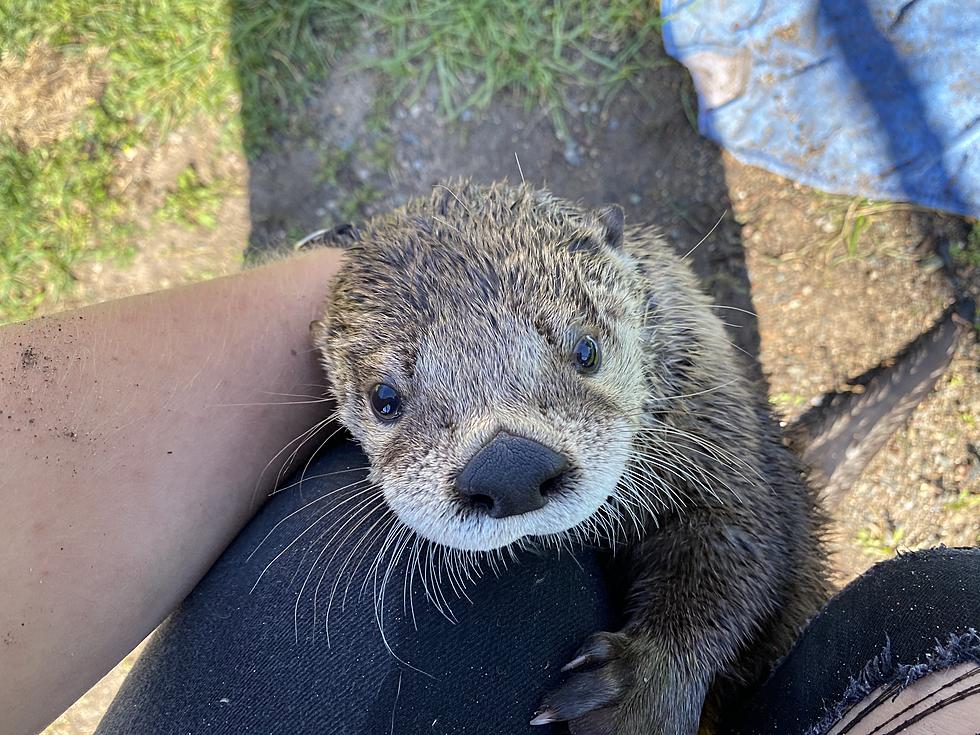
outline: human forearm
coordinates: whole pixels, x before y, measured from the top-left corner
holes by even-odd
[[[127,652],[182,599],[244,523],[275,480],[284,455],[262,470],[282,447],[325,415],[325,407],[291,395],[322,395],[322,379],[306,333],[340,259],[334,251],[321,251],[228,278],[114,302],[0,329],[0,505],[0,712],[4,712],[0,732],[25,732],[42,727]]]

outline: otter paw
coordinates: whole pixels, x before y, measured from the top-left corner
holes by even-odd
[[[561,671],[570,673],[565,681],[546,696],[530,724],[539,725],[557,722],[568,722],[573,735],[619,735],[620,731],[617,727],[618,711],[625,696],[634,685],[635,668],[630,662],[629,650],[630,638],[626,634],[601,632],[592,636],[579,650],[575,657]]]

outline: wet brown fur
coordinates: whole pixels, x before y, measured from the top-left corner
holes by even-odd
[[[609,480],[610,507],[618,509],[630,586],[627,623],[623,630],[588,641],[568,680],[543,703],[544,719],[572,721],[574,733],[694,734],[706,700],[718,707],[728,692],[763,675],[826,596],[820,515],[798,460],[785,446],[763,395],[746,376],[742,356],[732,347],[690,269],[650,227],[628,227],[622,237],[597,214],[526,186],[451,183],[350,235],[350,254],[331,291],[316,337],[343,422],[363,445],[389,504],[410,495],[429,537],[466,533],[470,521],[452,493],[452,479],[474,452],[501,427],[549,444],[569,456],[582,475],[582,491]],[[384,427],[371,414],[365,394],[378,381],[392,382],[405,394],[404,417]],[[583,327],[600,337],[604,366],[594,378],[578,375],[568,364],[567,353]],[[628,510],[642,521],[642,532],[628,532]],[[490,544],[493,528],[473,526]]]

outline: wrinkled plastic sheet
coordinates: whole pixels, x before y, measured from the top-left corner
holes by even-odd
[[[690,70],[699,98],[700,131],[744,161],[828,192],[912,202],[965,215],[980,215],[980,0],[661,0],[666,51]]]

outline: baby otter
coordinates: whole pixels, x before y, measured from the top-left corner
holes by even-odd
[[[574,733],[695,734],[706,702],[763,675],[826,596],[820,516],[799,462],[784,444],[767,407],[689,269],[651,227],[625,227],[623,210],[615,205],[590,211],[528,186],[456,182],[366,225],[335,233],[351,247],[313,332],[342,421],[370,458],[370,477],[402,523],[430,541],[476,555],[523,544],[582,542],[627,546],[617,557],[630,580],[626,624],[620,631],[596,633],[566,667],[567,681],[547,697],[532,724],[569,721]]]

